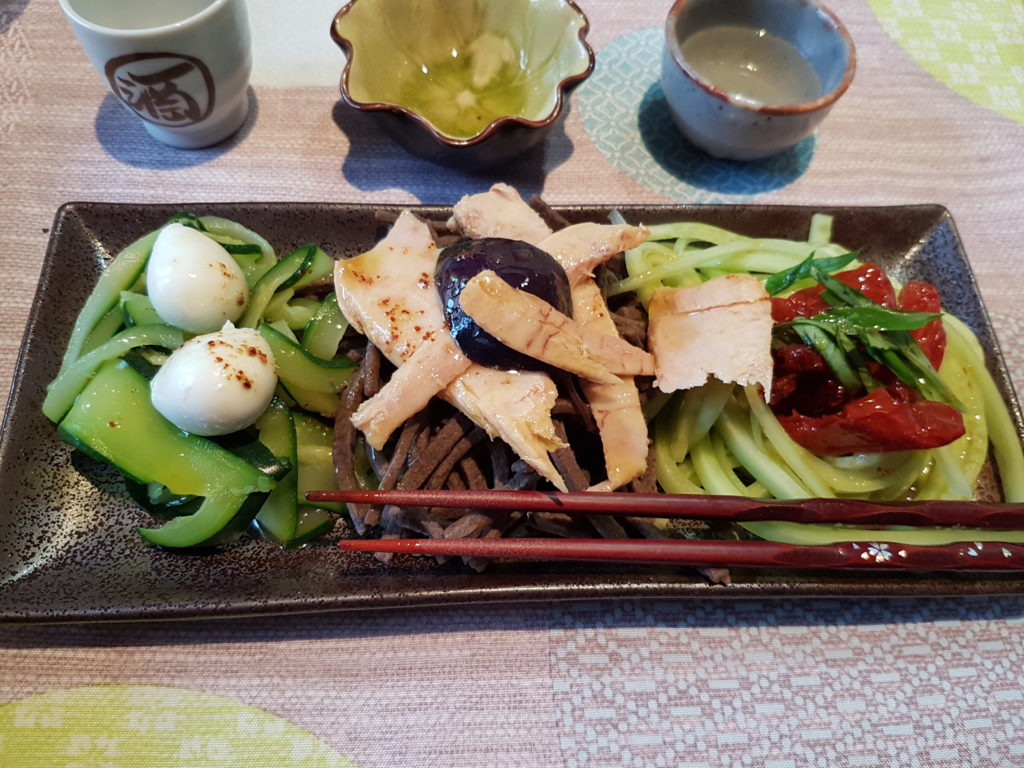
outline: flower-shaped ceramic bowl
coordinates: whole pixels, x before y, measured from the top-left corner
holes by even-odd
[[[347,56],[341,80],[341,95],[349,105],[376,118],[380,127],[406,149],[430,161],[467,170],[479,170],[503,164],[543,141],[561,115],[568,93],[592,73],[595,55],[585,39],[589,26],[585,15],[572,0],[351,0],[334,18],[330,34]]]

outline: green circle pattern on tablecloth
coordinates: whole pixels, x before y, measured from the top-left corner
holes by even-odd
[[[205,765],[285,768],[354,768],[353,764],[311,734],[270,713],[223,696],[197,691],[150,685],[103,685],[57,690],[0,706],[0,765],[33,768],[57,766],[104,766],[108,768],[173,768]]]
[[[921,67],[953,90],[981,105],[1020,123],[1024,123],[1024,4],[1017,0],[868,0],[884,28]]]

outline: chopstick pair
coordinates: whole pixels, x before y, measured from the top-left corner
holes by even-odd
[[[342,550],[533,560],[580,560],[672,564],[705,567],[839,568],[891,568],[917,570],[1024,570],[1024,546],[998,542],[965,542],[936,546],[903,545],[884,541],[885,532],[880,530],[876,541],[803,546],[764,541],[530,538],[344,540],[338,543]],[[469,507],[481,509],[514,509],[588,515],[613,514],[628,516],[740,521],[776,520],[804,523],[841,523],[859,525],[967,526],[997,530],[1024,529],[1024,505],[945,501],[879,503],[844,499],[760,500],[731,496],[617,493],[567,493],[532,491],[359,490],[355,491],[314,491],[307,494],[307,500],[433,507]]]
[[[491,509],[558,512],[579,515],[606,515],[739,521],[743,522],[773,520],[804,523],[849,524],[857,525],[964,526],[1007,530],[1024,529],[1024,505],[935,500],[880,503],[854,499],[820,498],[793,500],[763,500],[734,496],[617,492],[562,492],[498,490],[346,490],[312,491],[306,495],[309,501],[363,503],[381,505]]]

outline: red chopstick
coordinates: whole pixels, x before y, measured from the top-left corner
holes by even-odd
[[[338,547],[344,551],[381,552],[474,557],[510,560],[558,560],[627,562],[638,564],[670,564],[697,567],[738,567],[799,569],[840,568],[920,570],[957,570],[990,571],[1024,570],[1024,547],[996,542],[965,542],[940,546],[913,546],[882,542],[851,542],[822,546],[799,546],[765,541],[691,540],[495,538],[491,539],[417,539],[341,540]]]
[[[312,502],[343,502],[430,507],[462,507],[482,509],[510,509],[560,512],[570,514],[606,514],[627,516],[742,521],[774,520],[804,523],[841,523],[865,526],[890,525],[928,526],[963,526],[1003,530],[1024,529],[1024,505],[957,501],[875,502],[847,499],[760,500],[734,496],[632,493],[628,492],[568,492],[473,490],[327,490],[309,492],[305,497]]]
[[[969,542],[933,547],[922,547],[882,542],[853,542],[815,547],[757,541],[612,539],[345,539],[337,544],[344,552],[391,552],[396,554],[435,555],[510,560],[577,560],[684,565],[695,567],[806,568],[877,568],[911,570],[1024,570],[1024,547],[1011,544]]]

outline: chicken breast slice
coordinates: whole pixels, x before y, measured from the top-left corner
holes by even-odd
[[[446,388],[441,396],[456,407],[492,437],[499,437],[515,451],[517,455],[560,490],[567,490],[563,479],[547,454],[566,446],[555,433],[551,412],[557,397],[557,390],[550,377],[538,372],[501,371],[474,364]]]
[[[399,365],[409,359],[419,346],[437,341],[442,335],[449,338],[439,297],[434,284],[434,272],[439,253],[427,225],[409,211],[403,211],[386,236],[371,250],[353,258],[337,260],[334,272],[335,289],[340,308],[353,326],[374,343],[393,364]]]
[[[363,432],[369,445],[379,450],[383,448],[389,436],[409,418],[424,408],[431,398],[473,365],[449,336],[447,343],[442,337],[435,343],[427,343],[419,346],[411,356],[396,369],[386,384],[374,395],[363,402],[351,416],[351,423]]]
[[[607,480],[588,489],[592,491],[612,491],[625,485],[641,474],[646,468],[648,449],[648,429],[641,407],[639,393],[632,376],[622,376],[614,383],[581,382],[581,388],[590,406],[601,437],[607,476]],[[599,287],[593,279],[584,279],[572,287],[574,319],[586,329],[603,334],[618,336],[615,325]]]
[[[506,184],[499,183],[492,186],[488,192],[465,196],[455,204],[449,226],[456,228],[469,238],[498,237],[520,240],[535,245],[551,234],[551,230],[540,215],[523,200],[515,189]]]
[[[509,347],[537,360],[592,381],[608,383],[619,381],[613,372],[644,373],[653,374],[653,358],[645,351],[634,347],[618,337],[590,331],[540,298],[528,292],[514,288],[492,271],[484,270],[468,281],[460,294],[461,307],[479,327]],[[622,370],[631,361],[638,370]]]
[[[438,251],[428,227],[410,212],[404,211],[385,238],[369,251],[353,258],[340,260],[335,264],[334,279],[338,303],[349,322],[369,339],[398,368],[394,376],[375,396],[365,401],[353,416],[353,423],[365,433],[371,445],[380,448],[395,428],[420,410],[429,400],[472,364],[460,351],[447,329],[433,277]]]
[[[571,284],[592,275],[594,268],[619,252],[636,247],[646,240],[649,232],[641,226],[587,222],[571,225],[554,233],[539,214],[523,200],[515,189],[506,184],[494,184],[487,192],[462,197],[454,207],[449,225],[471,238],[498,237],[521,240],[537,246],[554,257],[568,274]]]
[[[563,228],[540,241],[537,246],[555,258],[564,269],[569,279],[570,285],[574,285],[584,279],[592,277],[595,268],[620,252],[637,247],[646,240],[649,233],[647,229],[641,226],[584,222]]]
[[[712,376],[723,382],[732,382],[742,385],[761,384],[767,400],[770,396],[773,367],[771,352],[771,302],[760,281],[751,275],[728,274],[698,285],[675,288],[661,288],[653,295],[649,304],[648,345],[655,358],[656,384],[664,393],[701,386]]]

